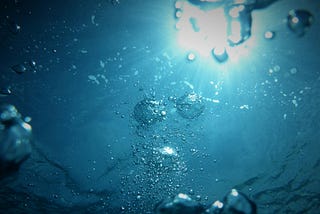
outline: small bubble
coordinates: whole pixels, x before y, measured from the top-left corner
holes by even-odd
[[[177,10],[175,14],[176,19],[177,18],[180,18],[182,15],[182,11],[181,10]]]
[[[6,23],[9,30],[12,34],[17,35],[21,30],[21,26],[16,23],[13,21],[8,18],[10,17],[7,17]]]
[[[36,62],[34,60],[30,60],[29,63],[29,64],[31,67],[35,67],[36,66]]]
[[[0,96],[7,96],[12,94],[10,87],[3,87],[5,88],[0,88]]]
[[[26,66],[23,64],[18,64],[13,66],[12,65],[11,69],[18,74],[22,74],[26,72],[27,70]]]
[[[24,119],[24,120],[26,123],[30,123],[32,119],[30,116],[26,116]]]
[[[279,65],[275,65],[273,69],[275,72],[281,71],[280,70],[280,66]]]
[[[194,190],[192,189],[190,189],[189,192],[190,195],[193,195],[194,194]]]
[[[296,100],[294,99],[293,98],[292,103],[296,108],[298,105],[298,104]]]
[[[187,55],[187,59],[190,61],[194,61],[196,57],[194,53],[190,53]]]
[[[297,68],[293,67],[295,68],[291,68],[290,71],[291,74],[296,74],[297,72]]]
[[[266,31],[264,35],[264,38],[270,40],[274,38],[275,36],[275,32],[271,31]]]

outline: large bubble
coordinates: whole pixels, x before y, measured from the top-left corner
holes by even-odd
[[[313,23],[313,17],[311,13],[305,10],[291,10],[287,18],[287,23],[290,30],[300,37],[304,35]]]
[[[134,108],[134,112],[133,115],[136,121],[141,125],[150,125],[154,124],[159,121],[162,121],[165,117],[166,115],[165,106],[162,101],[158,101],[150,98],[146,98],[136,104]]]
[[[200,96],[193,92],[189,93],[187,93],[181,97],[177,99],[176,103],[176,107],[179,114],[184,118],[189,119],[193,119],[199,117],[203,112],[205,108],[205,106],[201,97],[202,96]]]
[[[31,141],[32,139],[31,126],[27,123],[21,119],[21,115],[13,105],[2,105],[0,108],[0,179],[18,170],[21,163],[25,161],[29,157],[31,153]]]

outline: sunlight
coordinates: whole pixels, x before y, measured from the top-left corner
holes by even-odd
[[[211,56],[211,49],[219,44],[227,44],[226,41],[227,39],[226,30],[219,30],[222,29],[226,29],[226,21],[223,9],[219,9],[207,11],[203,11],[187,2],[177,2],[176,5],[177,10],[176,17],[180,20],[176,23],[176,27],[179,31],[178,38],[178,42],[180,46],[188,49],[197,51],[201,56],[205,56],[207,57]],[[217,20],[212,22],[211,20]]]
[[[178,45],[188,51],[193,51],[202,57],[211,59],[213,58],[220,63],[227,61],[237,61],[241,55],[247,55],[246,47],[239,48],[239,44],[245,41],[248,37],[242,35],[244,31],[243,26],[247,27],[247,23],[242,23],[241,21],[246,21],[241,13],[245,10],[245,6],[241,5],[230,9],[226,16],[225,7],[208,10],[203,10],[187,1],[177,1],[175,4],[176,13],[175,14],[177,21],[175,26],[178,31],[177,38]]]

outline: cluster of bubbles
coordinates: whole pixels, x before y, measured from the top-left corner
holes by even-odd
[[[148,157],[148,161],[144,160],[144,164],[148,165],[148,167],[152,167],[151,168],[156,170],[157,174],[159,174],[171,172],[186,172],[187,170],[185,163],[181,161],[181,156],[177,153],[176,149],[170,146],[162,146],[164,147],[152,148],[151,153]]]
[[[173,198],[169,198],[161,202],[155,207],[156,214],[217,214],[257,214],[257,208],[255,203],[249,199],[246,195],[242,193],[237,191],[236,189],[232,189],[224,198],[222,201],[217,200],[208,206],[203,205],[191,199],[188,195],[180,193],[172,199]]]
[[[176,98],[171,96],[167,99],[171,102],[167,103],[163,100],[157,100],[154,96],[151,98],[145,98],[138,102],[134,107],[132,116],[138,124],[137,129],[139,132],[137,142],[132,145],[134,169],[139,170],[132,170],[131,175],[122,177],[123,188],[126,190],[124,197],[131,197],[124,208],[125,211],[136,213],[142,213],[153,209],[155,202],[160,201],[164,194],[172,196],[180,189],[183,188],[184,180],[188,170],[184,155],[184,146],[178,142],[184,142],[182,130],[177,131],[168,123],[164,123],[169,117],[168,113],[175,113],[182,118],[189,120],[195,119],[203,113],[205,106],[202,97],[194,92],[190,92]],[[135,185],[128,187],[128,183],[134,183]]]
[[[157,100],[153,98],[145,98],[136,104],[134,108],[133,116],[140,126],[149,126],[162,121],[166,118],[167,112],[167,107],[163,100]],[[193,92],[189,92],[191,93],[186,93],[180,97],[176,98],[170,97],[169,100],[174,102],[176,110],[180,116],[186,119],[195,119],[199,117],[204,112],[205,106],[204,102],[201,96]]]
[[[4,177],[12,173],[17,171],[22,163],[30,156],[31,152],[32,130],[30,125],[22,119],[20,114],[17,110],[13,105],[2,105],[0,108],[0,178]]]
[[[167,195],[173,195],[180,187],[186,174],[187,170],[183,155],[179,151],[178,147],[174,146],[175,142],[170,142],[164,143],[162,139],[163,135],[158,135],[156,138],[149,137],[143,138],[144,142],[141,142],[142,138],[138,143],[132,145],[132,148],[134,160],[132,169],[129,175],[122,177],[122,186],[123,198],[130,198],[123,202],[126,203],[122,210],[126,213],[146,213],[153,209],[155,203],[161,200],[164,194]]]
[[[177,111],[181,117],[188,119],[194,119],[199,117],[203,112],[205,108],[205,106],[201,96],[193,92],[189,93],[187,93],[182,96],[176,100],[176,105]]]
[[[135,105],[133,115],[136,120],[140,125],[144,126],[148,126],[156,123],[157,122],[164,120],[166,115],[165,106],[162,100],[159,101],[152,98],[145,98],[139,102]]]

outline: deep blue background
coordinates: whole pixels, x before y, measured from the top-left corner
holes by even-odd
[[[248,47],[249,55],[234,63],[219,64],[212,59],[198,57],[192,63],[186,60],[187,51],[177,45],[173,1],[161,1],[123,0],[119,3],[105,0],[81,1],[31,1],[0,1],[0,16],[1,26],[0,57],[1,87],[11,86],[12,95],[0,98],[1,103],[13,103],[23,115],[31,117],[34,136],[34,152],[15,178],[2,184],[0,210],[15,212],[62,212],[135,213],[148,213],[160,199],[175,195],[180,192],[186,193],[206,204],[223,197],[231,188],[236,187],[257,202],[260,213],[317,213],[320,198],[319,165],[320,81],[319,71],[320,39],[319,34],[320,4],[315,1],[282,0],[263,10],[253,12],[252,38],[256,43]],[[141,131],[132,115],[134,106],[146,96],[153,96],[158,100],[163,100],[167,106],[167,119]],[[178,98],[191,90],[187,83],[193,84],[194,92],[204,97],[205,111],[199,118],[190,120],[181,117],[168,97],[172,96]],[[285,21],[289,10],[298,8],[310,11],[314,16],[315,21],[305,36],[299,38],[288,29]],[[153,149],[166,145],[176,148],[179,156],[173,161],[185,170],[169,170],[165,170],[152,164],[157,162],[157,156],[152,153]],[[36,62],[35,72],[31,69],[21,75],[14,73],[9,67],[32,60]],[[9,31],[5,22],[7,16],[22,28],[16,36]],[[266,40],[262,37],[267,30],[276,31],[274,40]],[[90,75],[96,76],[100,84],[90,80]],[[297,69],[297,73],[290,73],[291,68]],[[220,103],[209,102],[216,98]]]

